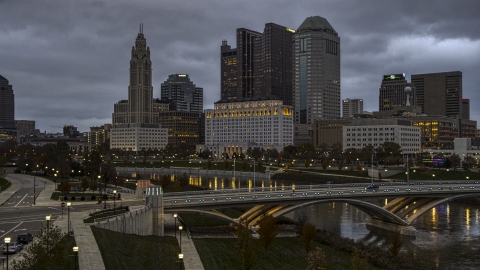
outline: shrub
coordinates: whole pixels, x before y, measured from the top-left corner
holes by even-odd
[[[96,196],[94,195],[92,195],[91,198],[91,200],[96,200]]]
[[[73,201],[75,201],[75,196],[72,196],[71,199]]]
[[[67,201],[68,199],[68,197],[67,196],[63,196],[62,202],[63,201]]]
[[[107,195],[103,195],[102,198],[103,200],[107,200]]]
[[[81,201],[84,201],[85,199],[86,198],[82,196],[81,199]]]

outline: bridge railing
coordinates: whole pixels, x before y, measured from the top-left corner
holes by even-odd
[[[125,213],[107,217],[103,218],[94,219],[94,226],[97,227],[114,231],[128,234],[145,235],[151,235],[153,231],[152,224],[151,219],[152,221],[152,205],[148,205],[141,208]]]

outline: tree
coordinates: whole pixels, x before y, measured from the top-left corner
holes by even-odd
[[[91,190],[95,192],[98,188],[98,187],[97,183],[92,181],[89,186]]]
[[[69,256],[71,249],[66,245],[67,241],[62,241],[62,238],[67,237],[58,227],[51,225],[50,226],[37,235],[35,241],[30,243],[21,254],[22,259],[17,261],[15,258],[11,264],[13,270],[28,269],[65,269],[66,266],[70,267],[71,258]]]
[[[255,171],[260,172],[263,170],[263,162],[261,161],[259,162],[258,162],[257,166],[257,170]]]
[[[212,163],[211,160],[208,160],[207,163],[207,169],[210,169],[212,167]]]
[[[295,230],[297,234],[297,235],[301,236],[304,228],[305,224],[307,224],[309,220],[308,216],[305,214],[301,214],[297,219],[295,223]]]
[[[182,190],[182,188],[179,181],[175,181],[173,187],[173,192],[181,192]]]
[[[256,263],[256,259],[254,251],[253,242],[251,237],[252,235],[251,230],[246,227],[241,221],[237,228],[237,236],[240,259],[245,270],[250,270],[254,267]]]
[[[162,188],[163,192],[165,192],[166,188],[167,188],[171,181],[170,180],[170,175],[162,175],[160,178],[160,184]]]
[[[265,250],[265,257],[268,258],[267,250],[274,242],[277,235],[277,232],[278,226],[276,223],[276,219],[271,215],[267,215],[263,217],[263,218],[259,223],[259,228],[257,232],[259,235],[259,240],[260,244]]]
[[[329,164],[329,159],[324,159],[322,162],[322,167],[325,172],[327,168],[328,168]]]
[[[354,270],[366,270],[368,265],[366,258],[362,255],[360,250],[357,248],[355,248],[351,258],[352,266]]]
[[[225,159],[224,162],[224,168],[227,169],[228,169],[229,165],[230,165],[228,159]]]
[[[61,193],[68,194],[70,191],[71,187],[69,181],[63,181],[58,185],[58,189],[59,189]]]
[[[343,168],[344,162],[341,160],[339,160],[337,164],[337,167],[340,172]]]
[[[449,156],[451,157],[449,158],[452,166],[453,166],[455,172],[457,170],[455,169],[461,165],[461,159],[459,155],[455,153]]]
[[[304,249],[308,254],[311,248],[311,243],[315,237],[317,233],[315,225],[311,223],[306,223],[302,231],[301,239],[303,243]]]
[[[82,186],[84,193],[85,191],[89,186],[89,182],[87,178],[88,177],[83,176],[85,177],[82,177],[81,182],[81,188]]]
[[[392,255],[397,256],[399,253],[403,244],[403,242],[400,237],[400,231],[396,230],[398,231],[392,232],[391,231],[388,235],[387,243],[388,249],[392,254]]]
[[[242,165],[243,170],[247,169],[248,165],[248,162],[245,160],[243,160]]]
[[[327,265],[326,260],[326,256],[324,252],[321,248],[317,247],[316,247],[315,251],[309,254],[308,259],[308,266],[306,270],[325,270]]]

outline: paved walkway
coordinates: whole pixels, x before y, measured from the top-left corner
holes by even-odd
[[[7,177],[7,181],[8,179],[11,183],[11,186],[7,189],[1,192],[0,195],[0,204],[2,205],[12,197],[18,190],[22,188],[22,184],[20,182],[16,181],[14,181],[8,178],[8,174]]]
[[[187,233],[186,231],[182,231],[180,239],[180,233],[178,227],[181,225],[177,219],[176,223],[177,227],[177,240],[181,246],[181,249],[184,256],[184,264],[185,270],[203,270],[204,268],[197,251],[193,241]],[[165,214],[165,236],[170,236],[175,237],[175,232],[174,228],[175,226],[175,222],[174,218],[172,214]]]

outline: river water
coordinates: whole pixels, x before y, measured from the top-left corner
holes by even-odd
[[[412,254],[417,258],[434,262],[441,269],[480,269],[480,206],[455,203],[440,205],[423,214],[411,224],[416,230],[416,237],[402,236],[403,244],[402,253]],[[326,203],[306,207],[285,215],[295,221],[301,215],[307,215],[310,222],[315,224],[318,229],[338,233],[345,237],[351,238],[355,240],[378,244],[384,246],[388,235],[388,231],[366,226],[366,219],[368,215],[353,206],[343,203]],[[255,182],[250,179],[238,179],[234,181],[230,179],[222,179],[214,177],[204,178],[192,176],[190,180],[190,184],[207,187],[213,189],[246,188],[244,187],[282,186],[274,181],[270,183],[259,178]],[[372,202],[382,206],[389,202],[385,198]]]

